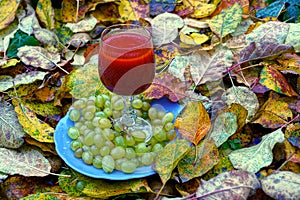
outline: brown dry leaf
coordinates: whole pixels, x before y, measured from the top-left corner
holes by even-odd
[[[182,137],[189,140],[191,142],[196,145],[201,141],[208,132],[210,130],[211,124],[209,116],[205,108],[201,102],[188,102],[187,106],[186,107],[180,117],[177,118],[175,122],[175,126],[178,130]]]
[[[154,78],[154,79],[151,86],[143,93],[145,97],[151,99],[155,98],[158,99],[164,96],[167,96],[172,102],[176,102],[180,100],[185,97],[185,90],[186,88],[184,83],[182,83],[180,79],[175,77],[171,74],[167,72],[163,72],[159,74]]]

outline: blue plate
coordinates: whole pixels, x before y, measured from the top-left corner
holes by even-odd
[[[127,174],[117,170],[115,170],[111,173],[105,173],[102,169],[98,169],[90,165],[85,164],[80,158],[76,158],[73,152],[70,147],[70,143],[73,141],[68,136],[67,132],[70,126],[71,127],[75,124],[69,119],[68,114],[60,120],[56,127],[54,134],[54,139],[56,150],[58,154],[64,161],[67,165],[78,172],[90,177],[96,178],[100,178],[112,180],[126,180],[136,178],[140,178],[152,175],[156,173],[152,168],[152,166],[148,166],[142,167],[137,168],[135,172],[130,174]],[[176,118],[182,109],[182,107],[180,104],[169,101],[167,98],[163,97],[163,98],[156,100],[151,101],[151,105],[159,109],[163,109],[167,112],[172,112]]]

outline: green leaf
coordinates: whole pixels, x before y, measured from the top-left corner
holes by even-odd
[[[5,102],[0,102],[0,147],[13,148],[18,148],[22,145],[24,141],[23,136],[24,138],[24,132],[18,120],[16,112],[15,113],[14,108],[10,103],[3,101]]]
[[[286,45],[290,45],[294,47],[295,51],[299,53],[300,51],[300,23],[295,24],[291,23],[289,23],[289,27],[290,25],[288,32],[285,42]]]
[[[249,120],[254,116],[257,111],[259,107],[259,103],[256,94],[247,87],[240,86],[236,87],[234,86],[230,88],[222,95],[222,100],[226,102],[227,105],[232,105],[230,104],[236,103],[241,105],[245,108],[247,109],[248,113],[247,119]]]
[[[239,3],[235,3],[233,6],[223,9],[219,14],[215,16],[210,20],[208,22],[209,26],[214,33],[220,38],[222,38],[226,36],[231,33],[235,32],[236,29],[242,19],[242,7]]]
[[[49,175],[51,167],[50,163],[49,162],[39,151],[28,148],[22,148],[18,150],[20,151],[12,150],[13,149],[0,148],[0,171],[4,173],[12,175],[17,174],[19,174],[25,176],[36,176],[43,177]]]
[[[189,180],[196,177],[200,177],[211,169],[218,163],[220,159],[219,155],[218,150],[213,141],[214,140],[202,140],[202,141],[199,145],[195,146],[192,147],[189,151],[182,159],[178,164],[178,169],[180,176],[188,180]]]
[[[234,170],[222,173],[215,177],[207,181],[203,181],[197,190],[196,195],[197,199],[247,199],[248,196],[257,189],[260,188],[260,183],[255,174],[253,173],[241,170]]]
[[[11,58],[12,57],[17,57],[18,49],[19,48],[26,45],[33,46],[38,46],[39,44],[38,40],[35,37],[31,36],[28,35],[20,30],[18,30],[15,34],[13,40],[12,38],[7,49],[7,53],[6,55]]]
[[[0,74],[0,92],[2,92],[15,87],[18,87],[19,85],[28,84],[35,82],[37,80],[43,80],[44,78],[48,73],[49,72],[35,71],[32,71],[16,75],[13,79],[12,77],[3,75],[2,77]]]
[[[49,102],[42,103],[35,101],[22,101],[21,99],[22,104],[27,107],[31,110],[38,115],[40,115],[44,117],[48,116],[52,116],[59,115],[62,113],[62,108],[54,105],[53,101]]]
[[[164,149],[160,152],[158,154],[156,158],[155,165],[155,169],[158,173],[161,179],[163,184],[164,184],[170,179],[172,172],[179,162],[190,150],[190,144],[187,140],[181,139],[179,139],[174,142],[167,144]]]
[[[263,191],[269,196],[275,199],[300,199],[300,175],[294,173],[290,171],[278,171],[266,177],[261,180],[262,186]]]
[[[277,130],[273,132],[263,136],[261,141],[259,144],[246,148],[244,148],[233,151],[229,154],[229,158],[233,165],[236,169],[241,169],[256,173],[257,172],[262,168],[268,166],[272,163],[273,157],[272,150],[276,143],[285,141],[284,140],[284,135],[281,129],[277,129]]]
[[[224,112],[226,113],[219,114],[215,120],[211,134],[211,136],[209,137],[213,138],[214,141],[217,147],[221,146],[224,142],[226,142],[229,137],[235,133],[238,127],[237,124],[237,117],[234,113],[228,112]]]

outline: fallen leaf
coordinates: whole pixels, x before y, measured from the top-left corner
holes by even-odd
[[[93,16],[92,15],[90,16],[85,18],[76,23],[69,23],[65,24],[65,27],[69,28],[72,32],[76,33],[81,32],[86,32],[90,31],[95,27],[97,23],[97,19]]]
[[[120,20],[125,21],[123,22],[129,21],[133,21],[138,20],[138,17],[135,12],[129,0],[119,0],[121,1],[117,3],[118,5],[118,9],[120,17]]]
[[[289,23],[289,28],[287,36],[285,42],[286,45],[290,45],[294,47],[295,50],[298,54],[300,51],[300,25],[299,23],[293,24],[294,23]]]
[[[246,170],[250,172],[256,173],[257,172],[262,168],[268,166],[272,163],[273,157],[272,150],[274,147],[276,143],[285,141],[284,140],[284,135],[281,129],[277,129],[277,130],[263,136],[261,141],[259,144],[249,147],[236,150],[232,151],[229,155],[229,158],[234,168],[239,169]]]
[[[185,91],[186,87],[185,86],[181,81],[181,80],[175,77],[171,74],[167,72],[162,72],[158,74],[157,74],[154,79],[151,85],[146,91],[142,93],[145,97],[151,99],[155,98],[158,99],[164,96],[167,96],[169,100],[173,101],[171,102],[176,102],[184,98],[185,96]]]
[[[239,3],[242,7],[243,8],[243,12],[241,12],[245,15],[249,15],[249,1],[247,0],[229,0],[225,1],[221,1],[221,3],[219,4],[217,8],[212,15],[213,16],[217,15],[218,14],[224,9],[229,7],[235,4],[235,3]],[[251,2],[251,7],[253,3],[254,2]]]
[[[212,18],[208,21],[208,24],[212,31],[220,38],[222,38],[226,36],[231,33],[233,33],[241,21],[242,19],[242,7],[239,3],[235,3],[234,5],[224,9],[217,15]]]
[[[205,180],[208,180],[217,176],[218,175],[228,171],[234,170],[234,168],[231,163],[227,155],[225,157],[224,152],[221,151],[223,150],[219,150],[220,159],[219,160],[217,164],[210,170],[204,175],[201,177]]]
[[[72,45],[72,46],[77,48],[85,46],[86,44],[92,40],[92,38],[88,35],[90,34],[84,33],[77,33],[73,35],[72,36],[68,42],[68,44]],[[71,52],[73,51],[69,51],[67,52]]]
[[[248,116],[248,111],[241,105],[237,103],[232,103],[232,104],[224,110],[227,112],[234,113],[236,115],[237,129],[238,130],[239,130],[246,124],[247,114]]]
[[[167,44],[173,41],[178,35],[178,29],[183,27],[184,23],[182,18],[175,14],[169,13],[164,13],[159,15],[158,15],[150,21],[152,30],[152,38],[154,46],[158,47],[164,44]]]
[[[148,13],[152,16],[156,16],[160,14],[167,13],[165,12],[171,13],[175,8],[176,4],[176,0],[149,0],[150,9],[150,13]]]
[[[87,13],[87,7],[83,4],[85,4],[85,1],[81,1],[77,2],[72,0],[62,0],[62,1],[61,5],[62,9],[60,9],[61,18],[62,22],[77,22],[85,17],[86,11]]]
[[[163,150],[159,152],[157,156],[155,161],[154,168],[157,172],[159,175],[163,184],[164,184],[170,179],[172,172],[179,162],[190,150],[190,143],[186,140],[183,139],[179,139],[175,141],[166,145]]]
[[[289,124],[291,125],[288,125],[285,132],[285,136],[290,143],[294,146],[300,148],[300,126],[295,124],[295,125],[293,124]]]
[[[18,8],[21,1],[19,0],[12,0],[14,1],[6,0],[2,0],[0,3],[0,20],[1,18],[0,26],[0,30],[5,28],[6,27],[11,23],[12,23],[15,18],[16,12]]]
[[[275,18],[279,17],[280,13],[282,12],[285,7],[285,4],[283,2],[279,1],[276,1],[272,3],[266,7],[259,10],[257,10],[256,15],[256,17],[260,18],[273,17],[277,17]]]
[[[277,171],[261,180],[262,190],[269,196],[275,199],[300,199],[300,175],[294,173],[289,171]]]
[[[283,75],[271,65],[265,65],[262,69],[260,73],[260,78],[259,83],[272,90],[278,93],[286,95],[291,97],[292,96],[298,96],[298,95],[291,86]]]
[[[284,151],[286,155],[286,159],[292,162],[300,164],[300,149],[295,147],[296,146],[294,146],[287,140],[285,140],[284,143]]]
[[[191,7],[193,11],[189,16],[193,18],[204,18],[209,16],[216,10],[217,6],[220,1],[220,0],[213,1],[212,3],[207,3],[209,2],[205,0],[203,1],[198,1],[194,0],[188,1],[189,0],[184,0],[183,3],[184,6],[188,8]]]
[[[21,60],[24,64],[33,66],[37,68],[43,68],[41,69],[51,70],[55,69],[56,65],[60,60],[60,54],[58,53],[54,53],[47,50],[42,47],[38,46],[25,46],[18,48],[18,52],[17,55]]]
[[[226,142],[229,137],[235,133],[238,127],[237,124],[237,116],[233,113],[229,112],[226,112],[219,114],[216,118],[214,122],[212,130],[210,133],[210,137],[214,139],[215,144],[218,148],[220,146],[225,142]]]
[[[0,74],[0,92],[2,92],[12,88],[17,87],[20,85],[33,83],[34,82],[37,80],[43,80],[44,78],[48,73],[49,72],[35,71],[30,71],[30,72],[19,74],[17,75],[13,78],[9,76],[1,76]]]
[[[36,16],[36,13],[32,6],[30,4],[26,4],[26,6],[22,7],[24,6],[19,7],[19,11],[16,14],[18,18],[19,22],[18,26],[20,30],[28,35],[32,35],[32,34],[36,28],[40,28],[40,25],[38,20]]]
[[[222,173],[215,177],[207,181],[203,181],[198,188],[196,193],[196,197],[202,199],[247,199],[248,196],[257,189],[260,188],[260,183],[255,174],[253,173],[241,170],[233,170],[231,171]]]
[[[182,114],[178,117],[176,118],[174,126],[178,129],[178,131],[182,138],[186,139],[193,143],[194,145],[198,145],[198,144],[205,136],[209,131],[211,126],[211,124],[209,116],[205,108],[201,102],[195,102],[189,101],[184,109]]]
[[[49,175],[51,167],[51,166],[48,160],[38,151],[33,149],[27,148],[23,148],[18,151],[10,149],[2,148],[0,148],[0,163],[2,163],[0,167],[0,171],[11,175],[18,174],[28,177],[29,176],[38,176],[43,177]]]
[[[14,110],[13,106],[9,103],[4,101],[3,103],[1,100],[0,105],[0,147],[13,148],[18,148],[22,145],[24,141],[23,136],[24,138],[24,132],[18,120],[16,112]]]
[[[149,17],[150,16],[150,12],[151,2],[148,4],[144,4],[142,1],[138,0],[131,0],[129,1],[132,8],[135,13],[135,15],[137,18],[138,19],[145,19]],[[150,7],[149,5],[150,3]]]
[[[217,147],[214,144],[213,140],[209,139],[210,140],[203,140],[200,144],[196,146],[192,146],[192,147],[189,151],[180,161],[177,166],[180,177],[184,178],[184,180],[190,180],[196,177],[200,177],[211,169],[218,163],[220,159]]]
[[[277,62],[281,64],[277,65],[275,65],[275,68],[281,71],[285,71],[291,73],[295,73],[300,74],[300,57],[296,54],[285,54],[276,59]]]
[[[59,40],[55,34],[55,33],[49,30],[42,28],[38,28],[40,29],[35,29],[34,31],[34,35],[35,37],[38,41],[46,46],[55,46],[57,45]]]
[[[37,118],[36,114],[26,106],[20,104],[17,100],[13,100],[13,103],[15,107],[15,110],[18,115],[18,117],[19,121],[23,128],[24,132],[25,132],[33,138],[40,142],[47,142],[52,143],[54,142],[53,138],[54,130],[51,126]]]
[[[248,122],[256,113],[259,108],[259,103],[256,94],[249,89],[249,88],[242,86],[237,86],[239,87],[234,86],[230,88],[225,92],[224,92],[222,96],[222,100],[226,102],[227,105],[232,105],[230,104],[236,103],[241,105],[245,108],[246,108],[248,112],[247,118]]]
[[[168,72],[177,78],[179,78],[183,83],[185,80],[184,73],[186,68],[189,64],[190,62],[190,56],[188,55],[176,55],[170,64],[168,68]]]
[[[52,6],[51,0],[39,0],[37,3],[36,9],[36,13],[39,19],[46,29],[50,30],[54,29],[55,22],[54,17],[55,15],[54,10]]]
[[[258,123],[265,127],[270,128],[278,128],[288,123],[289,119],[293,118],[293,114],[289,107],[288,103],[284,101],[279,99],[279,96],[273,93],[271,93],[269,99],[262,105],[257,113],[257,114],[253,119],[252,123]]]

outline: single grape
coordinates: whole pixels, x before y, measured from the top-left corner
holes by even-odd
[[[95,106],[99,108],[103,108],[104,106],[104,99],[102,95],[97,95],[95,99]]]
[[[152,148],[152,150],[150,151],[154,152],[158,152],[162,151],[164,147],[163,146],[161,143],[156,143]]]
[[[85,145],[90,146],[94,144],[94,140],[95,132],[94,131],[90,131],[84,136],[84,140],[83,141]]]
[[[82,147],[83,146],[82,143],[76,140],[73,140],[70,144],[70,148],[74,151],[77,149]]]
[[[137,167],[141,166],[139,161],[137,157],[135,157],[129,160],[134,163],[135,163]]]
[[[104,128],[102,131],[102,133],[105,139],[108,140],[114,140],[115,135],[114,134],[113,130],[109,128]]]
[[[115,146],[113,142],[109,140],[106,140],[104,145],[110,148],[110,150],[114,148]]]
[[[111,108],[112,106],[111,101],[110,100],[106,100],[104,103],[104,108]]]
[[[116,146],[120,146],[125,148],[127,145],[126,146],[126,141],[124,137],[121,135],[118,136],[114,138],[114,143]]]
[[[101,118],[98,122],[100,128],[104,129],[107,128],[111,128],[112,126],[111,121],[107,118]]]
[[[75,150],[74,153],[75,157],[77,158],[81,158],[83,153],[83,149],[81,148],[79,148]]]
[[[162,123],[161,119],[157,118],[152,120],[151,121],[151,125],[156,126],[162,125]]]
[[[119,159],[124,157],[126,152],[125,153],[125,149],[124,148],[120,146],[117,146],[115,147],[111,150],[110,155],[111,155],[113,159]]]
[[[102,168],[102,160],[103,158],[99,155],[98,155],[94,157],[93,162],[94,163],[92,163],[95,168]]]
[[[112,113],[112,117],[115,119],[120,118],[122,116],[122,112],[117,110],[113,110]]]
[[[90,145],[90,151],[93,155],[94,156],[98,154],[99,153],[99,149],[96,145],[92,145],[91,147]]]
[[[157,118],[161,120],[165,115],[167,113],[163,110],[159,110],[161,111],[158,111]]]
[[[78,121],[74,123],[74,127],[76,127],[78,129],[85,123]]]
[[[143,101],[142,105],[143,103],[142,108],[143,111],[148,111],[150,107],[151,106],[149,102]]]
[[[151,107],[148,111],[148,115],[151,120],[158,118],[157,117],[158,112],[156,108],[155,107]]]
[[[94,126],[92,121],[86,121],[85,120],[84,125],[86,125],[88,129],[94,129]]]
[[[135,156],[136,158],[136,154],[133,148],[126,148],[125,151],[125,158],[130,159],[134,158]]]
[[[70,127],[68,130],[68,136],[72,139],[74,140],[78,138],[80,134],[78,129],[75,127]]]
[[[69,113],[69,117],[71,121],[75,122],[79,120],[80,118],[80,111],[76,109],[71,109]]]
[[[108,118],[107,114],[102,111],[99,111],[95,113],[95,117],[104,118]]]
[[[121,167],[122,163],[128,161],[128,159],[124,158],[119,159],[115,160],[115,169],[121,171]]]
[[[105,155],[102,159],[102,168],[106,173],[110,173],[114,170],[115,166],[115,162],[113,158],[111,158],[113,157],[109,155]]]
[[[89,165],[92,164],[93,160],[93,154],[92,153],[88,151],[84,151],[82,154],[82,159],[84,162],[85,163]]]
[[[110,148],[108,146],[105,146],[101,147],[99,152],[101,156],[109,155],[110,153]]]
[[[172,122],[168,122],[164,125],[164,129],[167,131],[174,130],[174,124]]]
[[[76,184],[76,188],[78,191],[82,191],[85,187],[86,185],[86,183],[82,181],[78,181]]]
[[[125,173],[132,173],[136,170],[137,166],[134,162],[130,161],[126,161],[128,162],[123,162],[121,165],[121,170]]]
[[[112,109],[108,107],[106,107],[107,108],[104,108],[103,112],[107,115],[105,116],[111,117],[113,113]]]
[[[134,109],[134,111],[136,115],[136,116],[141,117],[142,117],[143,114],[141,110],[137,109]]]
[[[114,128],[117,132],[121,132],[123,129],[123,125],[119,122],[115,122],[114,124]]]
[[[154,159],[151,153],[145,153],[141,156],[141,160],[142,164],[146,166],[152,164],[154,160]]]
[[[93,103],[93,105],[89,105],[86,107],[86,111],[89,112],[95,113],[96,111],[96,107]]]
[[[89,111],[88,111],[84,113],[83,116],[86,120],[92,120],[94,117],[94,113]]]
[[[133,139],[137,142],[143,142],[146,138],[146,133],[142,130],[135,130],[131,132],[131,135],[135,138]]]
[[[163,127],[159,126],[155,126],[157,127],[154,127],[153,133],[153,137],[159,142],[165,141],[167,139],[167,135],[165,129],[164,131]]]
[[[133,108],[137,109],[141,109],[143,105],[143,101],[140,99],[134,99],[131,103]]]
[[[100,148],[104,146],[105,142],[105,138],[101,135],[103,134],[97,134],[97,132],[94,136],[94,143],[96,146],[96,147]]]
[[[106,94],[102,94],[101,96],[103,97],[104,101],[104,102],[111,99],[111,97],[110,96]]]
[[[125,139],[127,146],[134,146],[135,144],[135,140],[133,136],[131,135],[127,135],[126,133],[125,138]]]
[[[112,108],[115,110],[119,111],[123,110],[125,106],[123,100],[124,99],[119,99],[113,103],[112,104]]]
[[[83,108],[87,106],[86,105],[87,100],[84,98],[76,100],[73,104],[73,107],[78,110]]]
[[[170,141],[175,139],[177,135],[176,131],[173,129],[171,130],[170,130],[166,133],[167,135],[167,139]]]
[[[165,113],[167,114],[163,116],[165,117],[162,118],[162,124],[164,125],[169,122],[172,122],[174,118],[174,114],[171,112],[167,112],[169,113]]]
[[[139,155],[144,153],[149,152],[149,148],[147,147],[146,143],[142,142],[143,143],[138,143],[135,147],[135,152]]]

